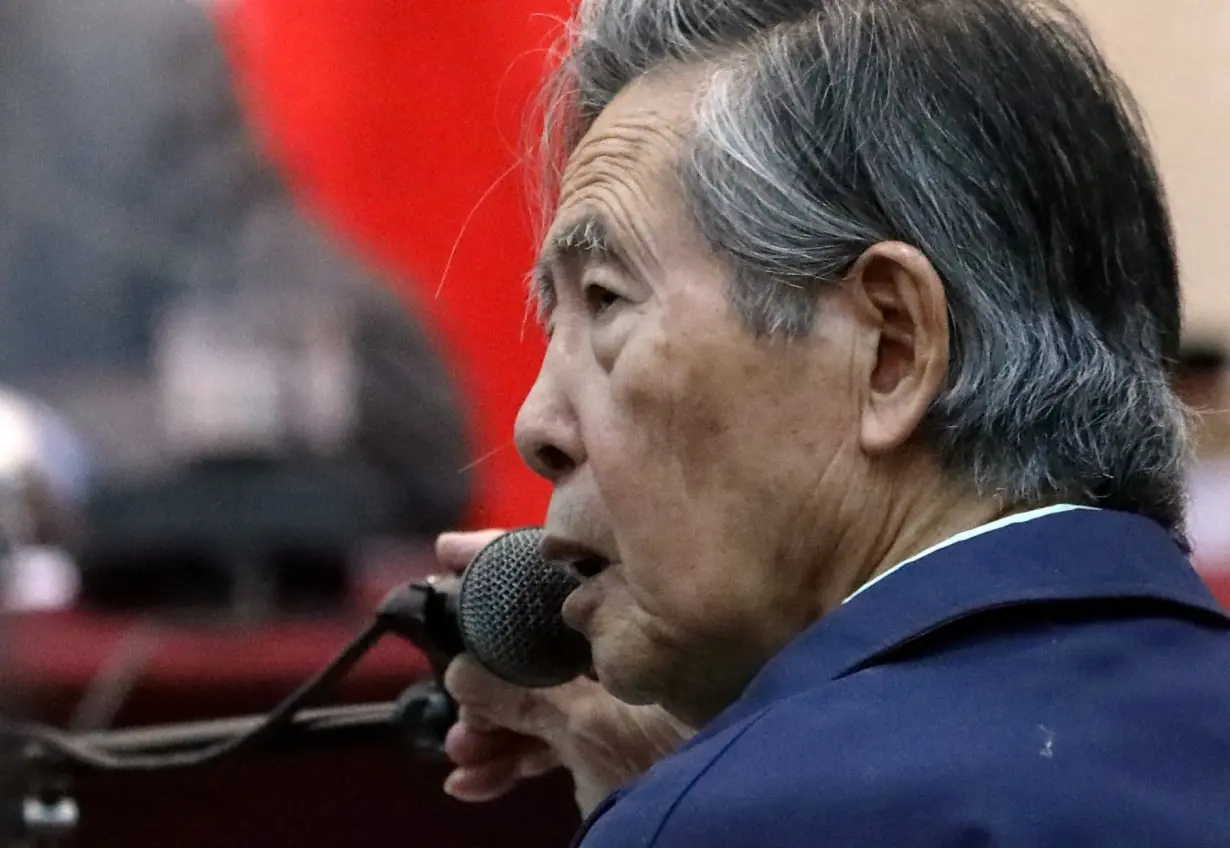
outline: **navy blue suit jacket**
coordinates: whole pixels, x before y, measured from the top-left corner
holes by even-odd
[[[929,554],[867,589],[817,623],[768,663],[739,700],[678,752],[599,806],[578,837],[585,848],[761,846],[1100,848],[1171,846],[1178,848],[1230,848],[1230,623],[1166,532],[1144,517],[1106,511],[1072,511],[1001,528]]]

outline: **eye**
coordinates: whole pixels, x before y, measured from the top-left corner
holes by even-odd
[[[596,318],[600,317],[609,310],[624,300],[622,296],[607,287],[594,283],[588,283],[584,289],[584,295],[587,308],[591,317]]]

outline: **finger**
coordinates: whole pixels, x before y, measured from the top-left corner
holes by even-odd
[[[473,767],[461,767],[453,770],[446,779],[443,788],[445,793],[459,800],[470,802],[481,802],[493,800],[513,789],[518,781],[518,761],[516,757],[510,757]]]
[[[435,550],[437,560],[445,567],[458,570],[464,569],[482,548],[506,532],[498,529],[466,532],[451,532],[442,534],[436,539]]]
[[[499,726],[493,722],[486,716],[463,704],[459,706],[458,715],[458,722],[463,722],[476,731],[485,732],[499,729]]]
[[[486,732],[477,731],[467,724],[459,722],[449,729],[445,741],[445,752],[454,763],[460,766],[470,766],[509,756],[518,752],[521,740],[527,738],[505,730]]]
[[[466,718],[480,724],[484,720],[491,724],[528,735],[545,737],[565,725],[556,699],[549,694],[549,690],[531,690],[508,684],[484,669],[473,658],[463,654],[450,663],[444,677],[445,688],[465,711]]]
[[[540,776],[561,767],[562,763],[556,751],[552,748],[544,744],[537,750],[527,750],[518,760],[518,773],[521,778],[532,778]]]

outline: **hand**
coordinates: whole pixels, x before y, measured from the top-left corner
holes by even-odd
[[[459,704],[459,720],[449,731],[444,749],[458,767],[448,776],[443,789],[454,798],[476,802],[490,800],[509,792],[521,779],[536,777],[561,766],[569,770],[574,778],[576,799],[583,815],[588,814],[606,795],[638,776],[695,732],[656,706],[632,706],[617,700],[596,682],[582,678],[551,689],[525,689],[500,681],[468,656],[461,656],[450,664],[445,677],[445,686]],[[437,543],[437,556],[445,567],[462,568],[485,545],[501,534],[499,530],[442,535]]]

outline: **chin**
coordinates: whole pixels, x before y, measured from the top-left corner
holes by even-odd
[[[637,681],[624,674],[617,673],[608,673],[598,670],[597,677],[604,689],[620,701],[629,705],[638,706],[654,704],[658,702],[657,697]]]
[[[632,705],[659,705],[677,718],[698,727],[710,720],[737,700],[760,666],[756,663],[740,663],[731,651],[713,649],[703,654],[690,655],[664,650],[664,645],[646,639],[636,629],[600,632],[590,641],[596,678],[605,689],[622,702]]]
[[[603,688],[625,703],[633,705],[643,705],[657,703],[660,696],[662,680],[649,653],[642,649],[633,649],[628,645],[611,645],[610,641],[599,638],[591,642],[595,674]]]

